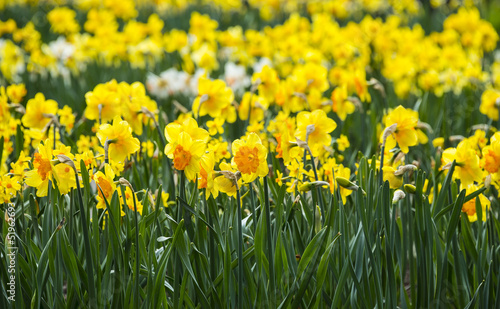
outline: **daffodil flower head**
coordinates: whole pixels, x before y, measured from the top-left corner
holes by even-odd
[[[201,156],[200,163],[200,171],[198,179],[198,188],[201,189],[206,188],[206,198],[208,199],[211,194],[216,199],[219,193],[214,184],[214,176],[215,178],[214,172],[215,160],[213,151],[208,151]]]
[[[457,148],[449,148],[444,151],[442,155],[442,162],[443,166],[447,166],[456,160],[455,170],[453,174],[453,179],[460,179],[463,185],[467,186],[475,182],[479,182],[482,180],[484,172],[480,167],[480,160],[473,147],[469,143],[469,141],[465,140],[458,144]]]
[[[241,172],[243,181],[246,183],[250,183],[258,177],[263,177],[267,175],[269,171],[269,168],[267,162],[267,150],[263,145],[258,135],[254,133],[250,133],[246,140],[238,139],[233,142],[232,147],[233,159],[232,157],[231,166]]]
[[[241,178],[241,174],[236,170],[229,164],[225,162],[221,162],[219,166],[221,171],[216,174],[220,174],[214,180],[215,188],[219,191],[225,193],[229,196],[235,197],[237,194],[237,189],[241,188],[242,182]]]
[[[22,122],[25,127],[39,129],[44,129],[47,124],[51,121],[49,115],[56,115],[58,111],[58,105],[56,101],[52,100],[46,100],[44,95],[41,93],[37,93],[34,98],[29,100],[26,107],[26,112],[22,118]]]
[[[174,168],[184,172],[188,180],[194,181],[200,170],[199,161],[205,149],[205,143],[201,140],[193,140],[191,136],[186,132],[180,132],[177,142],[174,144],[168,144],[165,150],[166,155],[171,159],[173,159]]]
[[[400,105],[395,109],[388,113],[385,119],[385,126],[389,127],[392,125],[397,124],[396,128],[393,134],[390,134],[387,138],[385,146],[387,149],[391,149],[395,147],[397,143],[402,151],[407,154],[410,146],[414,146],[418,144],[418,135],[416,129],[418,122],[418,112],[414,111],[410,109],[406,109]]]
[[[97,186],[97,190],[98,194],[96,198],[97,198],[98,202],[96,206],[99,209],[106,209],[106,204],[105,200],[110,201],[114,192],[116,191],[116,185],[114,181],[115,175],[112,168],[109,164],[105,164],[104,169],[104,173],[101,171],[96,172],[93,176],[93,180],[94,180]]]
[[[469,221],[474,222],[478,220],[477,216],[476,199],[471,199],[470,201],[466,202],[462,205],[462,212],[466,213]],[[490,200],[482,194],[478,196],[482,211],[482,221],[486,221],[487,217],[487,212],[490,208],[491,204]],[[465,186],[466,191],[466,195],[471,194],[480,189],[477,185],[471,184]]]
[[[323,110],[316,110],[312,112],[300,112],[297,116],[297,128],[295,132],[295,137],[296,137],[303,141],[307,141],[313,156],[318,156],[320,149],[324,146],[330,146],[332,139],[330,133],[335,130],[336,126],[335,121],[328,117]]]
[[[51,161],[52,159],[52,150],[50,146],[50,143],[47,139],[44,144],[40,143],[38,146],[38,152],[34,154],[33,159],[33,170],[26,172],[26,176],[25,183],[29,186],[36,188],[37,190],[36,192],[37,196],[42,197],[47,196],[48,190],[49,181],[53,180],[54,167]]]
[[[96,134],[100,141],[104,145],[108,139],[109,146],[108,151],[110,159],[115,161],[124,162],[128,156],[136,152],[140,147],[140,141],[132,136],[132,130],[127,121],[122,120],[120,116],[115,116],[112,124],[104,124],[99,127],[99,131]]]
[[[224,109],[231,105],[234,100],[234,95],[232,90],[227,86],[223,80],[215,80],[213,81],[205,77],[201,77],[198,82],[198,95],[193,103],[192,110],[194,114],[199,117],[203,116],[207,114],[214,118],[221,116]]]
[[[479,110],[481,113],[487,115],[491,119],[495,121],[499,119],[500,107],[500,91],[493,89],[488,89],[481,95],[481,104]]]

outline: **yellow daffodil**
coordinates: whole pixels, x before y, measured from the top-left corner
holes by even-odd
[[[258,88],[259,95],[269,102],[273,102],[278,89],[278,86],[280,82],[278,75],[276,71],[267,65],[263,67],[261,72],[253,74],[252,78],[252,82],[255,84],[257,82],[259,83]]]
[[[42,129],[49,123],[50,119],[50,115],[56,115],[58,111],[58,105],[56,101],[52,100],[46,100],[44,95],[41,93],[37,93],[33,99],[31,99],[27,102],[26,113],[22,118],[22,122],[25,127],[38,129]]]
[[[400,105],[395,109],[389,112],[385,119],[385,126],[389,127],[394,124],[398,124],[394,133],[388,136],[385,146],[389,150],[395,147],[397,142],[402,152],[408,153],[410,146],[414,146],[418,144],[418,136],[416,128],[418,121],[418,112],[414,111],[410,109],[406,109]],[[382,140],[382,134],[381,137]]]
[[[40,197],[48,196],[48,189],[49,181],[53,180],[54,167],[51,162],[52,158],[52,150],[50,144],[47,139],[44,144],[40,143],[37,150],[39,151],[34,154],[33,161],[33,170],[26,172],[26,177],[25,182],[28,186],[36,188],[36,195]]]
[[[116,116],[121,114],[120,97],[118,93],[118,84],[115,79],[105,84],[98,84],[92,91],[85,93],[85,98],[87,106],[84,113],[85,117],[90,120],[97,120],[101,119],[102,123],[112,120]]]
[[[138,139],[133,137],[131,128],[127,122],[123,120],[119,116],[115,116],[112,124],[104,124],[99,127],[99,131],[96,134],[102,144],[104,145],[107,139],[113,141],[109,146],[108,153],[111,160],[122,162],[130,155],[136,152],[140,147],[140,143]]]
[[[306,141],[311,149],[313,156],[317,156],[321,147],[325,146],[330,146],[332,138],[330,134],[337,126],[334,120],[327,117],[326,113],[322,110],[316,110],[312,112],[300,112],[297,116],[297,128],[294,135],[301,140]],[[308,127],[313,129],[311,133],[307,134]]]
[[[141,202],[138,198],[136,193],[132,191],[130,187],[129,186],[125,186],[124,188],[126,205],[130,210],[134,211],[136,206],[138,214],[142,215],[143,210],[143,206]],[[123,206],[124,199],[121,193],[121,188],[119,191],[120,199],[119,197],[120,203]],[[134,195],[135,197],[135,207],[134,204]]]
[[[235,179],[226,177],[226,175],[221,174],[215,178],[214,181],[215,190],[225,193],[229,196],[235,197],[237,192],[237,187],[235,181]],[[225,162],[221,162],[219,167],[221,171],[225,171],[230,172],[234,174],[237,172],[231,165]],[[242,183],[241,178],[237,179],[238,188],[240,188]]]
[[[470,201],[466,202],[462,205],[462,212],[466,212],[469,222],[473,222],[477,221],[476,203],[476,199],[471,199]],[[490,208],[491,204],[490,200],[481,193],[479,196],[479,201],[481,205],[482,211],[482,221],[486,221],[487,217],[487,212]],[[476,185],[470,184],[465,187],[466,191],[466,195],[472,194],[481,188]]]
[[[488,173],[493,174],[500,172],[500,133],[496,132],[490,139],[490,144],[482,149],[482,154],[481,165]]]
[[[347,100],[348,98],[347,87],[338,87],[333,90],[331,96],[332,104],[332,108],[333,112],[337,114],[339,118],[343,121],[345,120],[348,114],[354,113],[355,109],[355,105],[351,102]]]
[[[208,199],[211,195],[216,199],[219,193],[214,184],[214,169],[215,161],[213,152],[208,152],[203,154],[200,160],[200,172],[198,180],[198,189],[206,189],[206,198]]]
[[[96,172],[93,177],[93,179],[97,186],[97,190],[98,194],[96,198],[97,198],[98,202],[95,208],[102,209],[106,209],[106,204],[105,200],[110,202],[113,194],[116,190],[116,185],[114,181],[115,175],[110,165],[106,164],[104,168],[104,173],[101,171]]]
[[[231,163],[233,167],[241,172],[243,181],[249,183],[256,179],[258,177],[263,177],[267,175],[269,171],[267,160],[267,150],[263,145],[258,135],[251,132],[246,140],[237,139],[232,144],[232,149],[233,157]]]
[[[21,184],[18,178],[5,175],[6,176],[0,176],[0,202],[4,203],[8,203],[12,200],[11,199],[16,197],[17,193],[21,191]]]
[[[383,180],[385,181],[389,181],[389,184],[391,189],[395,189],[400,188],[403,184],[403,179],[402,175],[395,175],[395,172],[398,170],[392,166],[388,165],[390,166],[383,166],[382,170],[383,174]]]
[[[495,121],[499,119],[500,107],[500,91],[492,89],[488,89],[484,91],[481,97],[481,104],[478,110],[483,114],[487,115],[491,119]]]
[[[180,171],[184,171],[187,179],[193,182],[200,170],[199,162],[205,148],[205,143],[201,140],[193,140],[189,134],[185,132],[181,132],[178,137],[178,139],[174,146],[166,148],[165,153],[170,159],[173,159],[174,168]],[[168,146],[172,144],[168,144]]]
[[[6,90],[7,95],[12,103],[20,103],[23,99],[27,93],[27,92],[26,88],[24,84],[12,84],[7,87]]]
[[[338,183],[337,182],[334,178],[340,177],[344,178],[348,180],[350,179],[351,173],[350,169],[348,167],[344,167],[342,164],[338,164],[334,170],[334,175],[332,175],[330,170],[329,176],[330,190],[332,194],[337,190]],[[343,204],[347,203],[346,202],[347,196],[351,195],[352,194],[352,190],[350,190],[342,186],[339,186],[340,190],[340,192]]]
[[[190,135],[193,140],[200,140],[207,143],[210,137],[209,134],[205,129],[199,128],[197,122],[192,117],[187,118],[181,123],[172,122],[165,127],[165,136],[169,144],[165,147],[165,152],[170,152],[170,148],[175,146],[178,141],[181,132],[185,132]]]
[[[221,134],[224,133],[224,129],[223,126],[224,122],[225,122],[223,118],[214,118],[216,119],[207,121],[206,126],[207,124],[208,130],[210,135],[213,136],[217,134]]]
[[[483,172],[479,166],[480,160],[473,148],[468,141],[463,141],[458,144],[457,148],[449,148],[444,151],[442,155],[442,164],[445,165],[450,164],[454,160],[456,161],[456,165],[455,170],[453,174],[453,179],[459,178],[464,186],[468,186],[474,182],[480,182],[483,176]]]
[[[194,114],[200,117],[208,114],[209,115],[214,118],[221,116],[223,109],[227,108],[234,100],[234,95],[232,90],[221,80],[215,80],[213,81],[205,77],[201,77],[198,82],[198,95],[193,103],[192,110]]]

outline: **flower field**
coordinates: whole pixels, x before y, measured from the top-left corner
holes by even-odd
[[[46,1],[0,0],[0,234],[0,308],[500,308],[500,5],[494,1],[298,0],[104,0]]]

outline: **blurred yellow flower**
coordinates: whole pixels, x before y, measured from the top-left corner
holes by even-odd
[[[35,98],[28,100],[26,108],[26,114],[22,118],[22,122],[25,127],[38,129],[42,129],[49,123],[50,119],[50,115],[57,115],[58,109],[58,105],[56,101],[52,100],[46,100],[44,95],[41,93],[36,93]]]
[[[51,30],[56,33],[61,34],[67,35],[79,32],[80,28],[78,23],[75,18],[76,16],[76,12],[67,7],[56,7],[47,14],[47,19],[51,25]]]
[[[499,119],[500,107],[500,91],[492,89],[488,89],[484,91],[481,97],[481,104],[478,110],[483,114],[487,115],[491,119],[495,121]]]

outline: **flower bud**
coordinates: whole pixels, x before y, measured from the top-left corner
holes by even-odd
[[[385,147],[386,141],[388,137],[396,132],[397,128],[397,123],[394,124],[388,127],[384,130],[382,140],[383,140],[382,147]]]
[[[397,176],[401,176],[405,174],[407,172],[413,171],[417,169],[417,167],[416,166],[412,164],[407,164],[409,165],[399,166],[396,172],[394,172],[394,175]]]
[[[403,191],[398,189],[398,190],[395,191],[394,194],[392,202],[393,204],[396,203],[406,197],[405,193]]]
[[[404,190],[408,193],[414,194],[416,191],[416,187],[413,185],[409,184],[405,184],[404,186]]]

